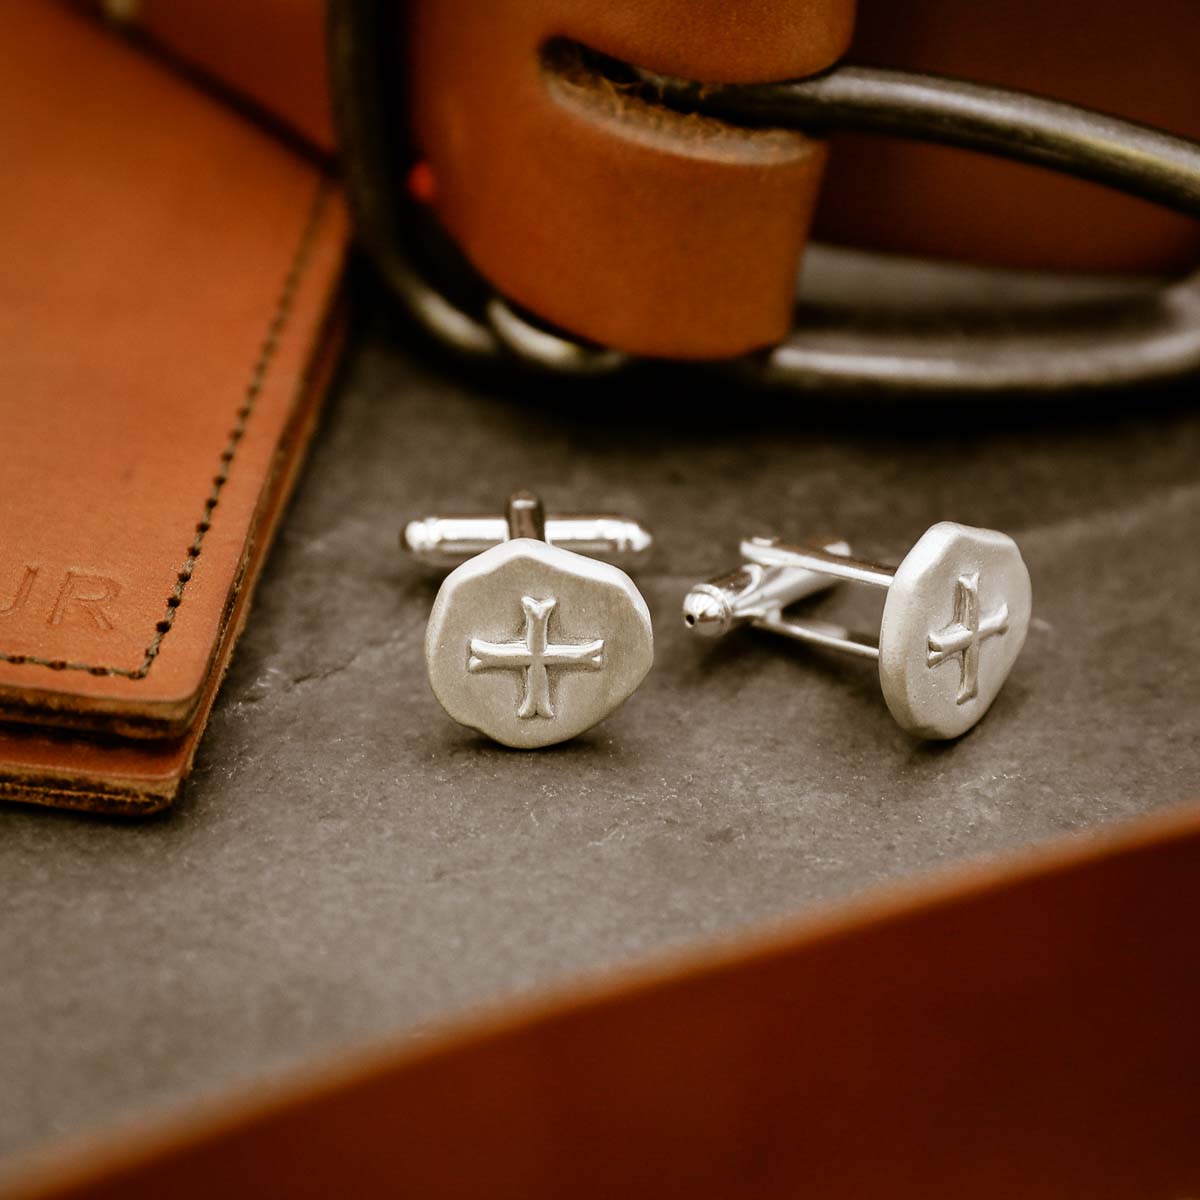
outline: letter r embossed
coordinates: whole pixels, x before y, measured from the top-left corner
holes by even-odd
[[[86,574],[71,570],[66,575],[56,602],[46,623],[52,626],[60,626],[74,613],[97,629],[105,631],[113,629],[114,625],[104,606],[115,600],[121,589],[116,581],[106,577]]]

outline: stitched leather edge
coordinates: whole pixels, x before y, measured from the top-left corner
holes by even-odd
[[[39,666],[58,671],[84,671],[96,676],[118,676],[134,680],[146,679],[182,604],[206,535],[238,451],[288,320],[296,294],[312,259],[312,251],[332,190],[332,183],[326,178],[321,178],[311,204],[299,240],[251,371],[235,421],[219,458],[219,466],[183,563],[167,601],[163,617],[156,623],[154,635],[147,646],[140,667],[125,668],[49,659],[40,656],[0,652],[0,662]]]

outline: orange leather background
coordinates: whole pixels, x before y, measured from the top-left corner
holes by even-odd
[[[0,799],[131,816],[144,816],[172,804],[191,767],[232,651],[250,612],[255,586],[299,470],[342,347],[341,320],[334,320],[308,369],[292,422],[277,447],[276,463],[250,536],[250,548],[236,592],[230,597],[230,606],[196,712],[185,732],[180,737],[149,739],[72,737],[60,730],[41,729],[29,724],[0,726]]]
[[[816,235],[849,244],[1013,266],[1122,272],[1181,271],[1200,260],[1200,223],[1101,187],[984,155],[879,137],[840,134],[833,139],[831,161],[817,218]],[[1149,0],[1137,6],[1121,0],[911,0],[862,0],[851,55],[856,61],[934,71],[1038,92],[1200,139],[1200,10],[1194,0]]]
[[[200,1200],[207,1197],[372,1198],[384,1195],[532,1200],[640,1197],[944,1200],[1178,1200],[1200,1189],[1200,813],[1194,810],[859,903],[757,943],[669,964],[657,971],[462,1029],[422,1046],[380,1052],[279,1089],[76,1155],[57,1154],[6,1193],[13,1200]]]
[[[334,139],[325,51],[325,0],[203,0],[139,0],[134,13],[139,26],[186,61],[234,83],[236,88],[266,111],[281,116],[314,145],[331,151]]]

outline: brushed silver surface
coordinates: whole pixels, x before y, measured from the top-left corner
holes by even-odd
[[[432,609],[425,642],[426,661],[432,690],[451,718],[505,745],[525,750],[569,740],[602,720],[629,698],[653,663],[653,634],[649,610],[631,579],[618,568],[531,538],[516,538],[488,550],[456,568],[443,583]]]
[[[973,726],[991,706],[1024,645],[1031,614],[1032,594],[1029,574],[1015,542],[1003,533],[942,521],[929,529],[900,563],[885,602],[879,642],[879,679],[890,711],[903,728],[921,737],[946,739],[957,737]]]

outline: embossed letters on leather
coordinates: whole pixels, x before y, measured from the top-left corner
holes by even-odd
[[[0,408],[5,441],[0,497],[0,720],[158,739],[187,735],[211,696],[212,674],[227,651],[240,591],[251,581],[277,488],[288,476],[287,454],[302,442],[307,381],[315,367],[314,350],[325,333],[346,234],[340,199],[316,169],[230,111],[83,17],[49,0],[0,8],[0,143],[6,168],[0,203]],[[4,792],[89,788],[107,760],[137,774],[128,749],[48,740],[20,730],[0,736],[0,773]],[[162,743],[145,752],[177,780],[180,748]]]

